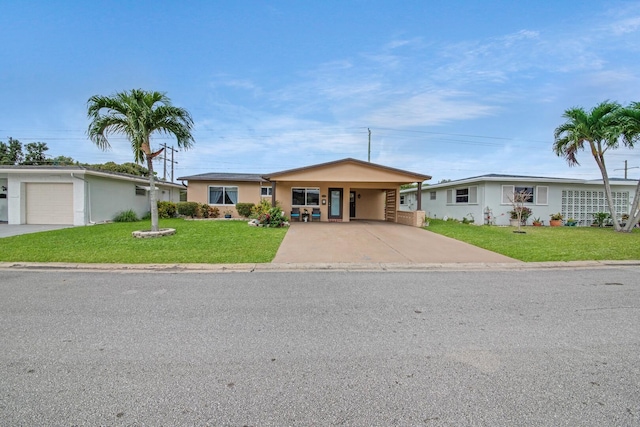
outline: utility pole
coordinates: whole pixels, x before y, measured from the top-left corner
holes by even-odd
[[[179,151],[173,147],[168,147],[166,143],[165,143],[160,145],[160,146],[164,148],[163,155],[164,170],[163,173],[163,180],[166,181],[167,173],[167,150],[171,150],[171,161],[170,159],[171,167],[171,182],[173,182],[174,176],[174,164],[178,164],[177,163],[174,159],[174,152],[175,152]]]
[[[370,128],[366,128],[368,129],[368,162],[370,162],[371,144],[371,132]]]
[[[629,168],[627,160],[625,160],[624,163],[624,169],[614,169],[614,171],[620,170],[624,170],[624,179],[626,180],[628,176],[627,172],[628,170],[629,169],[636,169],[640,167],[633,167]]]

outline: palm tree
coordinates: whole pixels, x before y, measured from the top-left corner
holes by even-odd
[[[607,150],[617,148],[621,134],[618,116],[618,111],[622,108],[619,104],[614,102],[604,101],[587,113],[583,108],[577,107],[566,110],[563,116],[567,121],[555,129],[553,150],[555,154],[566,159],[570,167],[578,165],[577,152],[583,150],[586,142],[602,174],[606,197],[609,209],[616,231],[621,231],[621,227],[616,217],[610,185],[605,163],[604,155]]]
[[[164,93],[135,89],[130,91],[119,92],[110,97],[95,95],[88,99],[88,116],[91,120],[88,129],[88,137],[102,150],[107,150],[111,147],[107,139],[110,133],[124,134],[130,141],[136,163],[142,163],[146,160],[149,173],[151,220],[151,231],[158,231],[158,214],[153,167],[153,159],[161,153],[162,149],[154,152],[151,147],[151,135],[155,132],[175,135],[178,147],[185,149],[190,148],[195,142],[191,134],[193,126],[193,121],[189,113],[184,109],[172,106],[170,100]]]
[[[623,137],[623,141],[626,146],[632,148],[636,142],[640,141],[640,102],[631,103],[627,108],[620,109],[618,112],[619,120]],[[631,206],[630,217],[628,222],[625,227],[625,231],[630,231],[632,227],[640,221],[640,181],[639,179],[636,189],[634,200]]]

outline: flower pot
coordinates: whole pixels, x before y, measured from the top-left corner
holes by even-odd
[[[538,227],[542,226],[542,223],[540,222],[533,222],[533,224],[531,225]]]
[[[562,220],[552,220],[554,219],[550,220],[550,226],[554,227],[561,226],[562,226]]]
[[[519,223],[518,219],[510,219],[510,226],[517,227],[518,227]]]

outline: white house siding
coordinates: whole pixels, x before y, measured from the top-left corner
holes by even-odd
[[[503,186],[534,187],[534,202],[524,204],[533,211],[528,223],[535,217],[539,217],[545,224],[549,224],[550,214],[561,212],[565,219],[574,218],[581,225],[590,225],[593,220],[592,212],[608,211],[603,185],[599,182],[555,179],[536,179],[529,178],[521,181],[515,179],[491,180],[466,180],[426,187],[422,193],[422,204],[427,216],[434,218],[474,219],[476,223],[491,223],[497,225],[509,225],[510,213],[514,206],[503,198]],[[612,189],[616,211],[619,217],[624,213],[628,213],[635,194],[635,183],[631,181],[612,181]],[[455,203],[455,189],[477,187],[475,191],[476,198],[466,203]],[[436,200],[431,200],[430,194],[436,191]],[[447,204],[447,191],[451,196]],[[486,212],[491,212],[490,217]]]
[[[27,223],[27,198],[28,184],[68,184],[72,186],[72,212],[73,217],[72,222],[73,225],[84,225],[84,186],[82,181],[74,180],[69,173],[53,173],[30,174],[26,172],[17,174],[9,174],[7,179],[8,195],[8,224],[23,224]],[[64,219],[64,223],[68,223],[68,219]],[[53,223],[60,223],[59,220]]]
[[[146,180],[132,177],[116,175],[111,176],[78,168],[68,169],[46,169],[34,167],[34,169],[22,168],[18,171],[3,172],[0,176],[0,185],[7,186],[7,199],[0,199],[0,221],[6,221],[10,224],[38,223],[84,225],[97,222],[112,220],[117,213],[132,208],[140,217],[150,210],[148,191],[144,191],[144,195],[136,195],[136,187],[149,187]],[[157,200],[179,202],[181,185],[160,183],[157,186]]]

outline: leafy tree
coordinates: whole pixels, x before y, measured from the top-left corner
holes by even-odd
[[[623,231],[615,213],[609,178],[606,168],[604,155],[607,150],[617,148],[621,139],[621,131],[619,115],[621,108],[619,104],[614,102],[604,101],[587,112],[582,107],[576,107],[566,110],[562,117],[568,120],[555,129],[553,150],[559,157],[564,157],[570,166],[578,166],[577,153],[583,150],[586,143],[601,172],[605,189],[605,194],[612,219],[616,231]]]
[[[184,109],[171,105],[170,99],[164,93],[134,89],[130,91],[119,92],[110,97],[97,95],[92,96],[88,102],[88,116],[91,121],[88,128],[88,136],[100,149],[105,150],[111,148],[107,137],[112,133],[124,134],[130,140],[135,162],[142,163],[146,160],[149,172],[151,219],[151,231],[158,231],[158,208],[156,200],[155,183],[155,178],[153,170],[153,159],[161,153],[162,149],[154,152],[151,147],[151,135],[156,132],[175,135],[178,147],[189,149],[195,142],[191,133],[193,126],[193,121],[189,113]]]
[[[21,164],[23,159],[22,149],[22,145],[19,140],[9,137],[8,143],[0,142],[0,164],[9,165],[14,165]]]
[[[39,142],[34,142],[24,145],[27,152],[23,164],[28,165],[41,165],[49,163],[43,153],[49,149],[45,143]]]
[[[46,162],[51,164],[63,166],[74,165],[79,164],[73,158],[61,155],[51,159]]]
[[[85,165],[95,169],[113,172],[130,174],[133,175],[148,177],[149,172],[148,169],[138,164],[129,162],[122,164],[117,164],[114,162],[107,162],[102,164]]]

